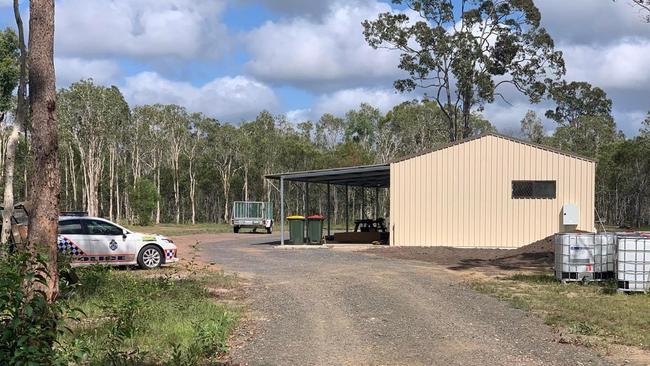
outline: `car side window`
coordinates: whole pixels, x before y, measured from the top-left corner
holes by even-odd
[[[58,227],[58,233],[65,235],[75,235],[83,234],[83,229],[80,220],[66,220],[64,221],[60,221]]]
[[[85,220],[86,227],[89,235],[122,235],[124,230],[112,224],[97,220]]]

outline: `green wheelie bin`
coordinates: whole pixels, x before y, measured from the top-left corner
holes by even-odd
[[[289,225],[289,232],[290,236],[289,241],[293,244],[304,244],[305,224],[305,219],[303,216],[295,215],[287,217]]]
[[[307,222],[307,232],[308,242],[311,244],[322,244],[323,221],[326,219],[320,215],[311,215],[306,218]]]

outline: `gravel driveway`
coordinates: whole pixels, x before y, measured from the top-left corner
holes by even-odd
[[[250,300],[254,337],[232,351],[233,362],[245,365],[578,365],[607,364],[586,348],[553,342],[554,334],[541,321],[492,298],[475,292],[462,285],[458,277],[437,266],[419,262],[386,258],[362,253],[323,249],[281,249],[261,243],[271,240],[272,236],[247,234],[223,234],[201,245],[203,255],[218,263],[227,271],[238,272],[251,279]]]

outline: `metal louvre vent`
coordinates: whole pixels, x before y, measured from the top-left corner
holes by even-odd
[[[556,181],[512,181],[512,199],[552,199],[556,198]]]

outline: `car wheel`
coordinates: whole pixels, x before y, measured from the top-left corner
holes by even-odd
[[[151,269],[159,267],[163,261],[163,254],[161,249],[154,245],[146,245],[140,252],[138,256],[138,262],[139,266],[143,269]]]
[[[234,226],[233,229],[234,233],[238,233],[240,228],[238,227],[240,226]]]

